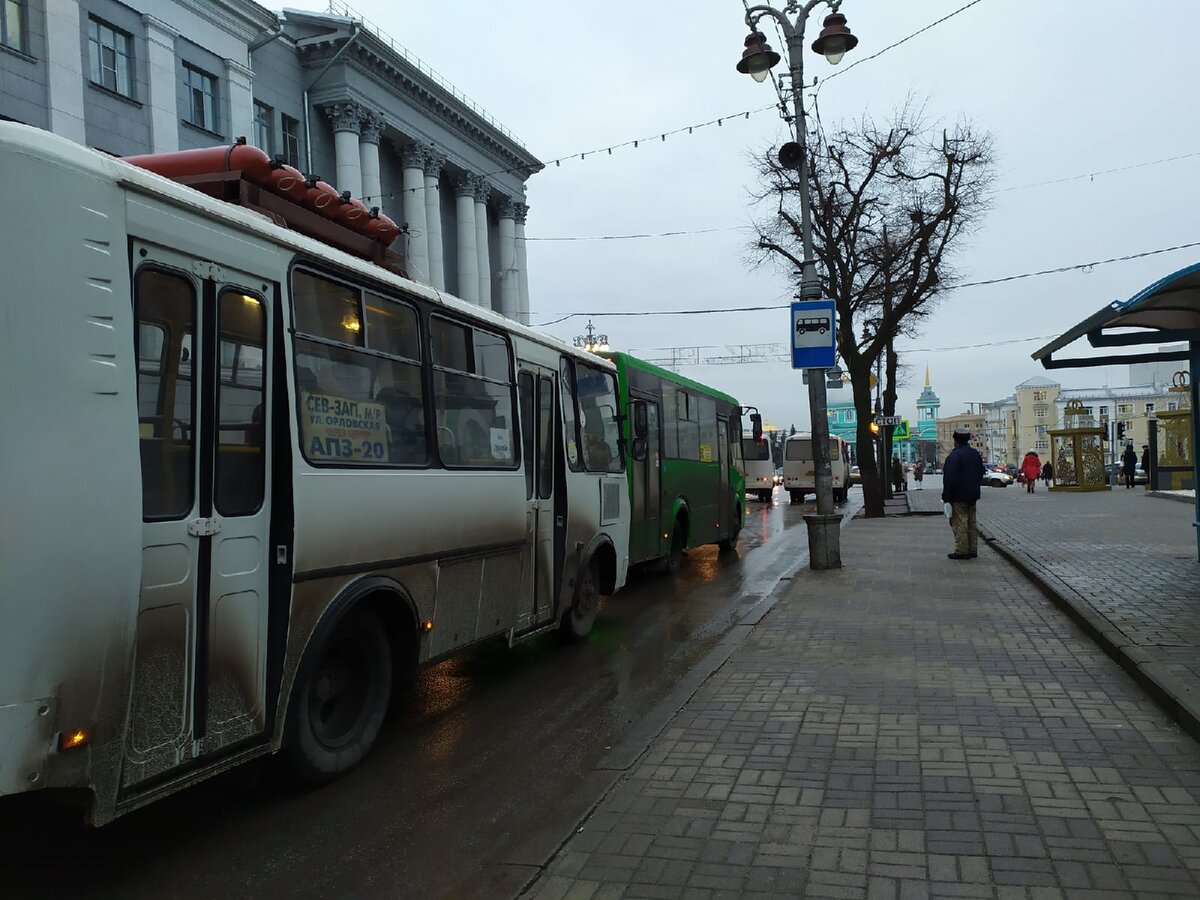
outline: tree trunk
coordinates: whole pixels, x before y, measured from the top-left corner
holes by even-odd
[[[875,435],[871,429],[871,386],[869,382],[871,367],[869,363],[859,369],[849,368],[857,421],[857,436],[856,445],[861,485],[864,492],[865,517],[882,517],[884,513],[884,501],[879,466],[875,451]]]

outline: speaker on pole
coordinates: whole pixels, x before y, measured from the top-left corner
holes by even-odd
[[[786,142],[779,149],[777,154],[779,162],[783,167],[788,168],[798,169],[802,163],[803,157],[803,152],[800,146],[797,142]]]

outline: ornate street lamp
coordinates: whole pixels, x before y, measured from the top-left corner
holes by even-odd
[[[821,286],[816,272],[813,248],[811,202],[807,177],[806,126],[802,95],[804,30],[808,17],[817,6],[825,3],[832,12],[825,20],[823,30],[813,45],[813,51],[824,54],[831,65],[840,62],[844,53],[856,46],[858,39],[850,33],[845,17],[838,13],[842,0],[810,0],[802,5],[796,0],[789,0],[783,11],[764,4],[747,7],[745,21],[751,31],[736,69],[760,81],[765,80],[766,72],[780,61],[780,56],[771,49],[757,25],[765,17],[771,17],[779,24],[785,39],[790,76],[797,146],[780,148],[780,158],[785,166],[794,160],[800,188],[803,260],[800,293],[801,300],[821,299]],[[809,372],[810,413],[812,424],[817,514],[804,516],[808,531],[811,569],[840,568],[840,516],[834,513],[825,372]],[[795,20],[789,19],[786,13],[795,13]]]
[[[604,334],[596,334],[591,320],[589,320],[585,335],[579,335],[573,338],[573,345],[588,352],[595,353],[608,350],[609,348],[608,336]]]

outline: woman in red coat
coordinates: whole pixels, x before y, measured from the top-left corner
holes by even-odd
[[[1036,452],[1031,450],[1025,456],[1020,468],[1020,473],[1023,477],[1027,488],[1027,492],[1034,493],[1036,481],[1041,476],[1041,462]]]

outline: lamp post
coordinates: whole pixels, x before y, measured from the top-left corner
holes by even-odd
[[[846,25],[846,19],[838,11],[842,0],[809,0],[801,6],[799,0],[790,0],[781,12],[768,4],[747,7],[745,21],[751,31],[736,69],[761,83],[782,57],[772,50],[757,25],[765,17],[771,17],[778,23],[785,38],[793,104],[796,143],[780,147],[780,163],[786,166],[795,165],[799,174],[803,258],[800,300],[821,299],[821,286],[816,271],[813,248],[811,204],[809,193],[805,117],[802,98],[804,33],[808,16],[823,2],[832,10],[812,48],[835,66],[859,42]],[[825,373],[821,370],[809,370],[809,392],[817,504],[817,514],[804,516],[808,531],[811,569],[840,568],[840,516],[834,513]]]
[[[595,333],[593,323],[589,320],[586,330],[586,334],[573,337],[573,345],[586,351],[594,353],[609,350],[609,340],[607,335]]]

